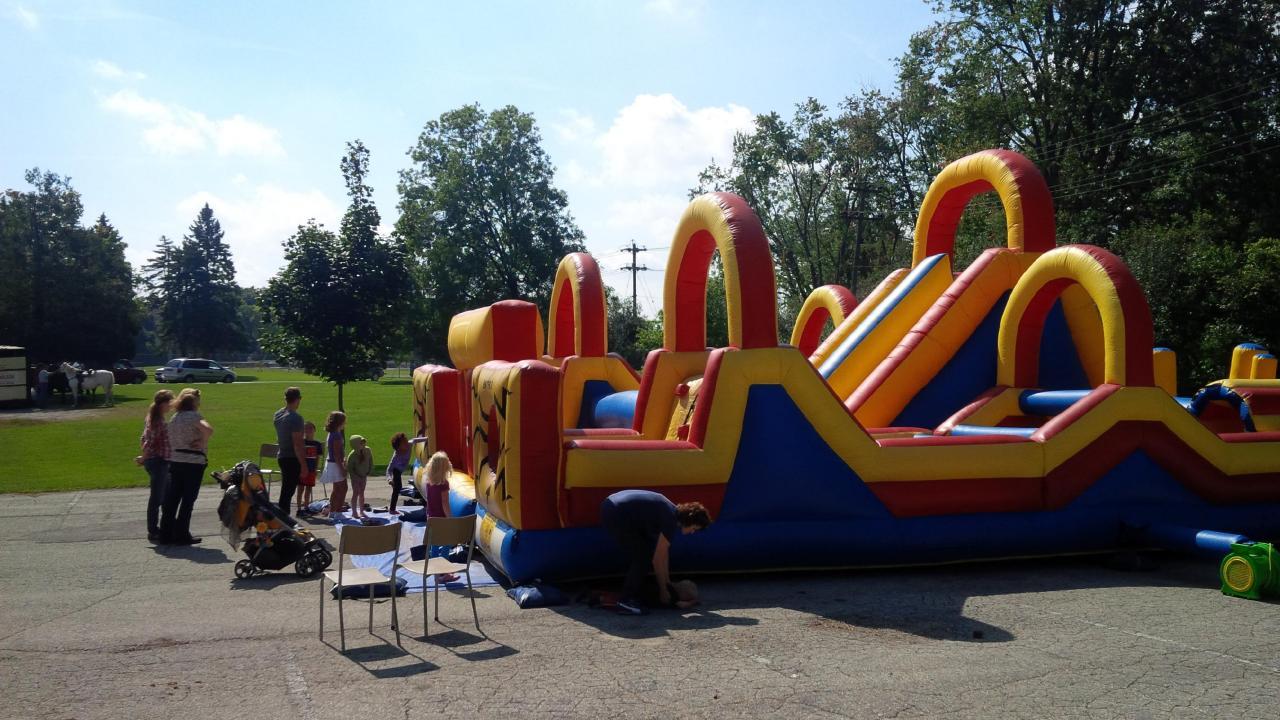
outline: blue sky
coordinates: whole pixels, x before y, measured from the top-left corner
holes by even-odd
[[[726,159],[734,131],[747,127],[756,113],[786,112],[809,95],[831,105],[863,87],[892,87],[894,58],[904,50],[909,36],[932,21],[924,2],[715,2],[711,1],[410,3],[262,2],[50,3],[0,0],[0,66],[5,67],[0,118],[0,187],[24,188],[23,170],[35,166],[71,176],[91,217],[105,211],[125,236],[134,265],[143,262],[161,234],[179,238],[206,200],[224,224],[242,285],[262,285],[281,265],[281,241],[310,216],[334,227],[346,203],[338,162],[346,140],[362,138],[371,150],[377,203],[388,228],[396,220],[396,179],[423,124],[448,110],[474,101],[489,109],[510,103],[534,115],[587,244],[607,270],[626,262],[616,250],[632,239],[643,245],[666,246],[698,170],[713,158]],[[661,272],[644,273],[641,297],[650,312],[661,289]],[[629,275],[609,270],[606,280],[629,293]],[[654,269],[665,265],[665,253],[655,252],[641,260]]]

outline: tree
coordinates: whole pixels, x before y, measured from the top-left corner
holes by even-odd
[[[794,316],[811,289],[831,282],[849,286],[856,292],[864,278],[878,279],[887,269],[900,265],[907,255],[912,193],[904,196],[899,177],[905,168],[889,124],[892,106],[880,93],[869,92],[846,99],[836,116],[813,97],[797,105],[790,121],[773,112],[757,116],[753,131],[735,136],[733,161],[727,168],[713,164],[700,175],[700,186],[690,194],[726,189],[743,196],[756,212],[769,237],[779,275],[779,295],[784,315]]]
[[[341,223],[339,235],[312,221],[302,226],[285,244],[286,267],[271,280],[259,299],[263,319],[268,325],[260,344],[282,361],[297,365],[337,385],[339,410],[343,409],[344,385],[349,382],[368,378],[372,369],[379,368],[400,344],[413,280],[407,269],[407,255],[402,242],[377,235],[380,217],[372,198],[372,189],[366,184],[370,153],[360,140],[349,143],[340,165],[351,201]]]
[[[213,355],[222,352],[240,351],[251,343],[242,320],[242,292],[235,280],[235,271],[230,249],[224,241],[224,232],[207,203],[198,213],[182,243],[176,246],[166,237],[161,237],[153,256],[144,266],[143,272],[149,301],[156,309],[160,319],[159,332],[162,338],[180,354]]]
[[[487,114],[476,104],[450,111],[427,123],[410,153],[413,165],[399,174],[400,214],[395,233],[405,241],[414,258],[424,294],[414,316],[421,318],[414,344],[430,358],[444,347],[449,320],[458,312],[509,298],[528,299],[547,311],[556,265],[565,254],[582,249],[582,234],[567,211],[567,196],[553,185],[554,169],[543,148],[533,116],[510,105]]]
[[[1244,247],[1280,234],[1280,182],[1273,170],[1280,157],[1280,6],[1267,0],[1161,0],[1093,2],[950,0],[935,4],[942,19],[914,36],[900,63],[900,95],[918,100],[916,114],[942,156],[950,159],[987,147],[1013,147],[1036,161],[1054,193],[1059,240],[1109,246],[1127,260],[1148,291],[1157,330],[1182,353],[1182,382],[1193,386],[1222,374],[1224,349],[1248,336],[1230,339],[1231,330],[1248,328],[1248,312],[1222,295],[1230,290],[1204,269],[1249,256]],[[998,204],[991,199],[976,201],[959,228],[958,251],[990,246],[1004,228]]]
[[[29,193],[8,189],[0,199],[0,260],[6,276],[0,287],[0,337],[28,348],[29,357],[43,361],[77,360],[101,365],[132,354],[139,327],[139,314],[133,295],[133,272],[124,257],[125,243],[104,214],[91,229],[80,225],[84,205],[67,178],[33,168],[24,177],[33,188]]]

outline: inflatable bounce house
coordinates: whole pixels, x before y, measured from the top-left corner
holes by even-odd
[[[779,343],[774,269],[768,241],[754,212],[736,195],[715,192],[693,200],[676,226],[665,277],[662,348],[651,351],[640,374],[607,350],[606,308],[599,269],[587,254],[569,254],[558,267],[545,332],[536,306],[512,299],[454,317],[448,339],[453,368],[425,365],[414,372],[414,407],[419,431],[431,439],[418,453],[446,451],[457,469],[450,496],[454,511],[479,513],[478,542],[491,561],[516,581],[611,574],[622,564],[598,521],[600,501],[619,489],[642,488],[706,505],[715,521],[706,531],[682,538],[672,548],[672,568],[687,572],[896,565],[1105,551],[1128,547],[1198,547],[1222,554],[1237,549],[1235,589],[1266,584],[1271,555],[1247,537],[1268,537],[1280,528],[1280,392],[1275,359],[1256,344],[1237,347],[1228,378],[1184,399],[1176,394],[1174,352],[1156,347],[1146,297],[1123,261],[1102,248],[1085,245],[1056,246],[1052,199],[1040,172],[1017,152],[991,149],[957,160],[936,177],[923,202],[915,231],[912,265],[890,274],[860,302],[846,288],[824,285],[806,299],[788,345]],[[961,272],[954,265],[953,242],[961,213],[974,195],[995,191],[1006,215],[1007,246],[986,251]],[[706,347],[705,312],[707,272],[717,251],[724,268],[729,347]]]

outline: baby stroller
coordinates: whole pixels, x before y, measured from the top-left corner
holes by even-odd
[[[243,461],[229,470],[213,473],[224,493],[218,509],[224,536],[233,549],[239,547],[248,558],[237,561],[234,571],[237,578],[246,578],[272,570],[280,570],[293,562],[296,574],[304,578],[311,577],[326,569],[332,563],[332,554],[319,539],[271,502],[258,466],[250,461]]]

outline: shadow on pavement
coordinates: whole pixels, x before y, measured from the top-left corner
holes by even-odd
[[[152,549],[158,555],[172,559],[185,560],[199,564],[229,564],[227,556],[221,549],[217,550],[199,545],[186,546],[170,545],[155,545]]]
[[[439,666],[404,648],[395,644],[394,637],[388,638],[376,633],[366,633],[363,628],[348,632],[360,632],[366,636],[382,640],[381,644],[359,647],[351,647],[348,637],[348,649],[344,652],[326,637],[322,642],[340,656],[349,660],[377,678],[382,679],[407,677],[437,670]],[[395,661],[409,661],[390,665],[384,665]]]
[[[1140,559],[1116,555],[993,562],[915,568],[758,574],[692,576],[701,589],[702,605],[690,611],[656,609],[644,616],[620,616],[609,610],[580,603],[552,608],[556,613],[625,640],[666,636],[670,631],[757,624],[757,620],[732,611],[784,610],[813,615],[809,627],[887,642],[951,641],[956,642],[1006,642],[1016,639],[1011,631],[965,615],[966,604],[974,597],[1108,587],[1216,587],[1216,573],[1211,564],[1143,552]],[[617,580],[562,587],[573,597],[588,589],[616,589]]]

